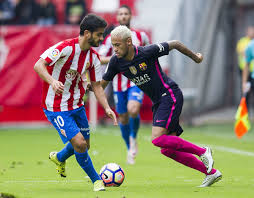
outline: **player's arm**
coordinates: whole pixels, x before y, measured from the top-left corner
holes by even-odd
[[[100,60],[101,64],[108,64],[110,60],[111,56],[100,56]]]
[[[245,52],[244,56],[245,54],[246,63],[244,69],[243,67],[242,78],[242,91],[243,93],[248,92],[247,81],[248,81],[249,71],[249,67],[251,62],[254,58],[252,54],[252,46],[249,44],[246,49]]]
[[[109,82],[110,81],[107,81],[103,79],[100,81],[100,83],[101,85],[104,90],[107,86]]]
[[[113,119],[114,125],[117,125],[117,121],[115,113],[113,112],[109,106],[106,96],[102,87],[100,83],[100,81],[94,82],[95,81],[91,81],[91,85],[95,95],[98,101],[102,106],[104,108],[105,112],[109,117]]]
[[[62,94],[64,90],[64,84],[63,86],[62,82],[56,80],[49,74],[47,69],[48,63],[42,58],[41,58],[35,63],[34,68],[34,69],[40,77],[42,79],[46,82],[51,85],[55,93],[58,95]]]
[[[244,93],[248,91],[247,88],[246,84],[247,86],[247,84],[249,73],[249,65],[247,62],[243,70],[242,75],[242,92]]]
[[[202,54],[200,53],[195,53],[193,52],[180,42],[176,40],[172,40],[167,42],[169,46],[169,51],[173,49],[175,49],[182,53],[183,54],[189,57],[197,63],[198,63],[202,62],[203,58]]]

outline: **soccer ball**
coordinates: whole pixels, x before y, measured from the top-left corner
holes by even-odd
[[[100,172],[100,176],[102,179],[106,187],[112,186],[116,187],[120,186],[123,182],[125,177],[123,169],[117,164],[115,163],[108,163],[101,168]]]

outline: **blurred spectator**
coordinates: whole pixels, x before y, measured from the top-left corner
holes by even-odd
[[[0,0],[0,23],[1,25],[10,24],[14,16],[14,6],[10,0]]]
[[[254,35],[254,27],[249,26],[246,30],[246,35],[244,37],[240,38],[238,42],[237,41],[237,46],[236,50],[238,55],[238,60],[239,72],[241,75],[243,68],[244,68],[246,63],[245,58],[245,50],[247,46],[253,37]],[[253,63],[251,67],[250,66],[250,71],[252,72],[254,68],[254,67]]]
[[[40,0],[39,3],[39,11],[37,24],[42,25],[50,25],[55,24],[57,23],[56,16],[56,9],[54,4],[48,0]]]
[[[65,14],[65,18],[66,16],[65,23],[68,24],[74,24],[72,25],[80,24],[80,23],[83,18],[87,13],[85,0],[68,0],[66,1]]]
[[[39,8],[38,4],[34,1],[36,0],[20,0],[17,4],[16,8],[15,9],[15,23],[18,24],[22,25],[29,24],[35,24],[38,18]]]

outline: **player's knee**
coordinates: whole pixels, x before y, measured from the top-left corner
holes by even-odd
[[[162,148],[161,150],[161,154],[162,154],[168,157],[172,157],[176,154],[174,154],[174,150],[169,148]]]
[[[129,120],[128,118],[128,114],[126,112],[125,114],[121,114],[119,115],[119,119],[120,123],[124,125],[128,124]]]
[[[81,140],[83,141],[76,142],[74,146],[75,151],[80,153],[84,153],[88,148],[89,147],[90,147],[86,142],[85,140]]]
[[[138,116],[140,110],[139,107],[140,106],[135,105],[131,106],[129,109],[128,107],[128,112],[129,116],[134,118]]]

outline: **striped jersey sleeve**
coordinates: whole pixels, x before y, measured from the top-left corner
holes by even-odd
[[[50,66],[54,65],[54,63],[56,63],[60,58],[65,56],[70,52],[69,47],[65,42],[60,42],[55,45],[47,49],[40,57],[44,59],[49,65]]]
[[[91,49],[91,53],[89,54],[91,54],[90,59],[91,59],[89,68],[88,69],[89,73],[89,77],[91,81],[96,82],[101,81],[102,79],[101,65],[99,56],[97,52],[93,49]]]

